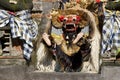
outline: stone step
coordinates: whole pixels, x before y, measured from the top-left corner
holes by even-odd
[[[8,26],[4,26],[6,27],[0,27],[0,30],[5,31],[3,30],[8,30],[12,29]]]
[[[10,42],[6,42],[6,43],[3,44],[5,45],[10,45]]]
[[[10,51],[10,47],[6,47],[2,50],[5,51]]]
[[[119,59],[115,59],[107,60],[103,60],[102,63],[103,66],[120,66],[120,57]]]
[[[8,36],[4,37],[6,39],[12,38]]]
[[[8,56],[10,57],[6,57],[0,56],[0,65],[21,65],[25,64],[25,60],[22,58],[15,58]]]
[[[7,66],[0,65],[0,80],[119,80],[120,78],[120,67],[118,66],[112,67],[114,66],[102,66],[101,71],[101,73],[97,74],[88,73],[72,72],[63,72],[65,73],[61,72],[38,72],[34,71],[34,67],[30,66],[28,67],[24,65],[5,65]],[[13,61],[14,63],[14,60]]]
[[[4,33],[5,36],[10,36],[10,33]]]
[[[19,51],[14,51],[10,50],[12,51],[2,51],[4,52],[0,55],[0,59],[23,59],[23,53]]]

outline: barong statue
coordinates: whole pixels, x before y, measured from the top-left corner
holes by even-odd
[[[94,73],[98,73],[100,68],[99,53],[100,55],[100,41],[101,37],[97,25],[98,27],[98,18],[90,11],[77,5],[73,7],[72,7],[62,10],[51,10],[49,19],[48,20],[45,31],[42,36],[42,39],[39,44],[37,51],[37,62],[36,67],[39,71],[44,72],[77,72]]]

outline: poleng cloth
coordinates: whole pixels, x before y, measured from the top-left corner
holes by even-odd
[[[102,33],[102,47],[101,54],[105,53],[106,51],[110,50],[114,47],[119,48],[120,46],[120,12],[118,11],[110,11],[106,10],[105,13],[105,17]]]
[[[38,27],[35,21],[32,20],[31,17],[29,10],[24,10],[20,11],[13,13],[15,12],[11,12],[6,10],[0,10],[0,27],[4,27],[9,24],[11,29],[12,38],[16,38],[18,37],[23,40],[24,40],[23,43],[24,50],[23,48],[24,57],[29,60],[30,58],[31,52],[32,54],[33,47],[32,40],[37,36],[38,32]]]

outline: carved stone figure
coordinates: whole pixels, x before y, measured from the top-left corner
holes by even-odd
[[[52,10],[50,13],[51,17],[48,21],[47,27],[45,33],[44,32],[43,37],[42,41],[41,41],[37,51],[37,69],[42,72],[48,72],[61,71],[74,72],[74,71],[89,72],[98,73],[99,71],[100,64],[99,60],[100,46],[100,35],[99,31],[97,27],[98,26],[97,21],[98,21],[92,13],[86,9],[85,9],[78,7],[74,7],[70,9],[60,10]],[[85,30],[84,30],[83,29],[87,29]],[[82,34],[80,33],[84,33]],[[74,42],[75,40],[75,44]]]

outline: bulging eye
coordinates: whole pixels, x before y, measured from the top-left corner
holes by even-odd
[[[76,21],[76,18],[73,18],[73,21]]]

